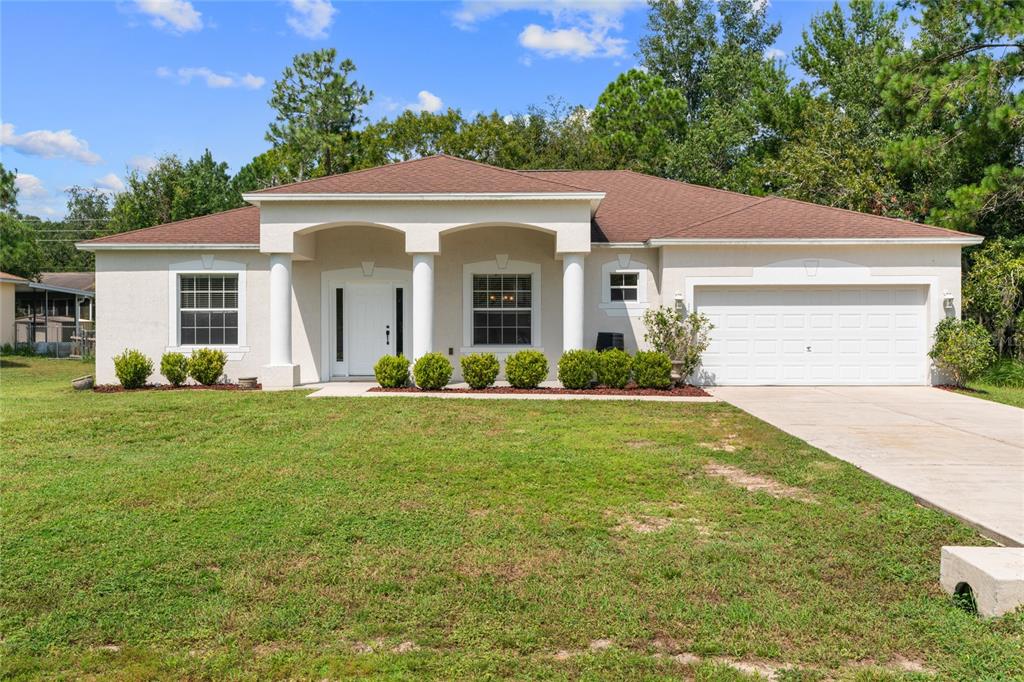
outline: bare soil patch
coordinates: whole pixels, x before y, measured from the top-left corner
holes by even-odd
[[[807,491],[786,485],[767,477],[748,473],[736,467],[712,462],[705,465],[704,470],[707,474],[725,479],[736,486],[742,487],[752,492],[763,492],[777,498],[787,498],[809,503],[817,503],[817,499]]]

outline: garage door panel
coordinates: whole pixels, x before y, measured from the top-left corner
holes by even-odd
[[[927,290],[923,287],[842,287],[700,287],[696,293],[696,309],[706,314],[716,326],[703,362],[705,374],[720,384],[855,384],[926,383],[926,310]]]

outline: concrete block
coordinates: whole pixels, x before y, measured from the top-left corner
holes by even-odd
[[[260,376],[260,380],[263,390],[273,390],[290,389],[299,384],[300,366],[293,364],[286,365],[264,365],[261,369]]]
[[[973,593],[979,615],[986,617],[996,617],[1010,612],[1024,604],[1024,547],[984,547],[946,546],[941,549],[940,582],[942,589],[952,595],[967,585]]]

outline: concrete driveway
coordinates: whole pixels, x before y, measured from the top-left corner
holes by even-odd
[[[710,392],[761,419],[915,496],[919,501],[961,518],[1001,544],[1024,547],[1024,410],[930,387],[717,387]]]

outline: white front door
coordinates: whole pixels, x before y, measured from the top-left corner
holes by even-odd
[[[373,376],[373,368],[378,359],[385,354],[394,354],[397,337],[395,323],[395,288],[391,283],[348,284],[335,290],[335,356],[334,375]]]
[[[721,385],[751,385],[922,384],[927,382],[926,300],[927,290],[923,287],[800,286],[796,287],[722,287],[698,287],[696,294],[696,311],[706,314],[714,325],[711,344],[703,357],[702,367],[709,383]]]

